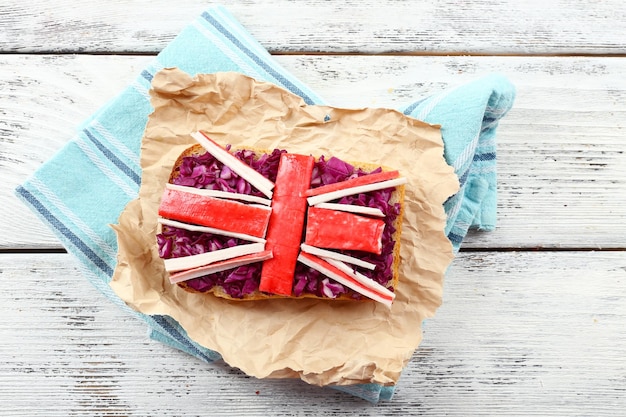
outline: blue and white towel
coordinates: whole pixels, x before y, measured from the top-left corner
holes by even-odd
[[[148,94],[151,79],[158,70],[167,67],[177,67],[190,74],[226,71],[236,71],[280,85],[299,95],[309,104],[327,104],[317,94],[275,62],[272,58],[222,6],[209,9],[186,27],[123,92],[81,125],[76,137],[16,189],[16,193],[54,232],[69,252],[78,259],[85,276],[112,301],[131,312],[117,297],[108,286],[116,264],[116,237],[109,224],[116,223],[119,215],[128,202],[137,197],[141,175],[139,160],[140,144],[147,119],[152,110]],[[401,110],[406,114],[428,122],[442,125],[446,159],[455,169],[461,181],[461,191],[447,202],[445,207],[448,218],[446,232],[457,251],[470,226],[491,231],[496,225],[496,160],[495,131],[499,120],[512,106],[515,94],[513,86],[503,77],[491,75],[482,79],[416,102]],[[173,319],[163,316],[149,316],[138,314],[149,324],[151,337],[209,362],[219,359],[220,355],[193,342]],[[395,388],[370,383],[338,389],[373,402],[391,399]]]

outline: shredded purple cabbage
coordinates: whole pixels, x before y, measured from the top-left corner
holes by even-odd
[[[382,251],[380,255],[359,251],[343,251],[345,253],[375,264],[376,268],[372,271],[364,268],[356,267],[359,272],[386,287],[392,277],[394,241],[391,239],[396,230],[392,225],[400,212],[400,203],[389,204],[393,188],[342,197],[337,203],[351,204],[379,208],[385,215],[385,227],[382,238]],[[174,179],[174,184],[263,196],[258,190],[208,153],[200,155],[184,157],[178,169],[180,174]],[[156,236],[160,257],[165,259],[198,254],[242,244],[243,240],[207,233],[193,232],[173,227],[163,226],[162,232]],[[185,281],[188,287],[200,292],[205,292],[217,286],[221,286],[227,294],[234,298],[241,298],[258,290],[263,262],[259,262]],[[293,290],[294,295],[313,294],[319,297],[335,298],[341,294],[346,294],[355,299],[361,299],[361,295],[342,285],[330,280],[321,273],[298,262],[295,272]],[[322,155],[314,165],[311,184],[313,188],[346,180],[351,178],[381,171],[380,167],[368,172],[358,169],[334,156],[326,160]],[[281,153],[286,151],[278,150],[257,157],[253,151],[239,150],[233,153],[235,157],[244,162],[270,180],[275,182]]]

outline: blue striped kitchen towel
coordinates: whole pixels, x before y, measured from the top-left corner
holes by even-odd
[[[177,67],[190,74],[235,71],[280,85],[300,96],[309,104],[326,104],[317,94],[275,62],[270,55],[223,7],[215,6],[203,13],[181,32],[125,90],[81,125],[75,138],[16,189],[16,193],[54,232],[69,252],[77,258],[85,276],[112,301],[131,312],[112,291],[108,284],[115,268],[117,247],[115,234],[109,225],[115,223],[126,204],[137,196],[141,175],[139,160],[140,144],[147,119],[152,110],[149,101],[148,90],[154,73],[165,67]],[[470,226],[490,230],[495,227],[496,209],[495,132],[499,119],[511,108],[515,93],[511,84],[503,77],[491,75],[477,81],[416,102],[402,109],[406,114],[442,126],[447,162],[454,166],[462,184],[461,191],[446,203],[448,237],[457,251]],[[219,359],[220,355],[194,343],[173,319],[163,316],[148,316],[133,312],[148,322],[151,337],[209,362]],[[335,388],[373,402],[391,399],[395,388],[371,384]]]

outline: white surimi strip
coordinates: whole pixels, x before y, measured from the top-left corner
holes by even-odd
[[[297,259],[298,261],[307,266],[318,271],[339,283],[354,290],[355,291],[373,300],[387,305],[390,309],[393,299],[389,300],[367,287],[365,289],[341,276],[333,272],[313,261],[308,259],[302,255],[299,255]]]
[[[210,274],[214,274],[219,272],[236,268],[245,265],[271,259],[273,255],[271,251],[266,251],[231,259],[221,262],[175,273],[170,275],[170,282],[174,284]]]
[[[253,169],[245,163],[237,159],[226,150],[209,139],[202,133],[200,131],[191,133],[191,136],[213,156],[240,176],[249,182],[269,198],[272,198],[272,190],[275,184]]]
[[[377,282],[354,270],[344,263],[340,261],[334,259],[328,258],[323,257],[323,259],[343,272],[352,277],[360,283],[371,290],[377,292],[382,293],[391,297],[395,298],[395,294],[391,291]]]
[[[374,216],[379,217],[385,217],[385,215],[380,209],[372,207],[360,206],[350,204],[346,204],[330,203],[325,202],[314,205],[316,207],[326,209],[349,212],[354,213]]]
[[[363,185],[330,192],[313,196],[307,198],[308,204],[312,206],[329,201],[338,199],[345,196],[368,192],[388,188],[395,187],[407,183],[407,179],[404,177],[394,179],[372,184]]]
[[[167,183],[166,188],[192,193],[199,195],[220,198],[236,200],[257,203],[266,206],[270,206],[272,200],[261,197],[238,193],[229,192],[218,190],[201,189],[194,187],[184,186]]]
[[[200,254],[187,256],[183,257],[166,259],[164,260],[165,268],[168,272],[173,272],[196,268],[220,261],[263,251],[265,247],[265,243],[249,243],[251,244],[239,245],[228,248]]]
[[[301,250],[308,253],[325,258],[329,258],[334,259],[348,263],[352,265],[359,266],[370,270],[374,270],[376,266],[375,264],[347,255],[332,251],[315,247],[304,243],[301,246]]]

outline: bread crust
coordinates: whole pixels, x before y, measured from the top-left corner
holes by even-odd
[[[404,210],[405,185],[396,186],[389,203],[400,203],[400,211],[393,224],[395,231],[392,238],[394,242],[392,272],[392,277],[389,281],[387,287],[393,291],[397,287],[399,279],[399,269],[401,260],[400,253],[402,225]],[[320,297],[314,294],[304,293],[299,296],[292,295],[287,296],[264,293],[258,290],[241,298],[230,297],[221,286],[216,286],[206,291],[201,292],[203,294],[211,293],[215,296],[237,301],[246,301],[261,300],[281,298],[290,298],[299,299],[306,298],[337,301],[345,300],[354,301],[373,301],[366,297],[354,298],[348,293],[339,294],[336,298]],[[173,183],[176,178],[180,175],[179,168],[183,161],[183,158],[190,156],[197,156],[205,153],[207,151],[199,144],[195,144],[184,150],[178,157],[173,166],[168,182]],[[356,168],[360,168],[366,171],[371,171],[381,166],[379,165],[363,162],[359,162],[345,161]],[[197,293],[201,291],[196,290],[189,286],[184,281],[177,284],[178,286],[187,291]],[[258,156],[269,151],[251,148],[244,148],[252,151]],[[391,170],[386,167],[380,167],[385,171]]]

